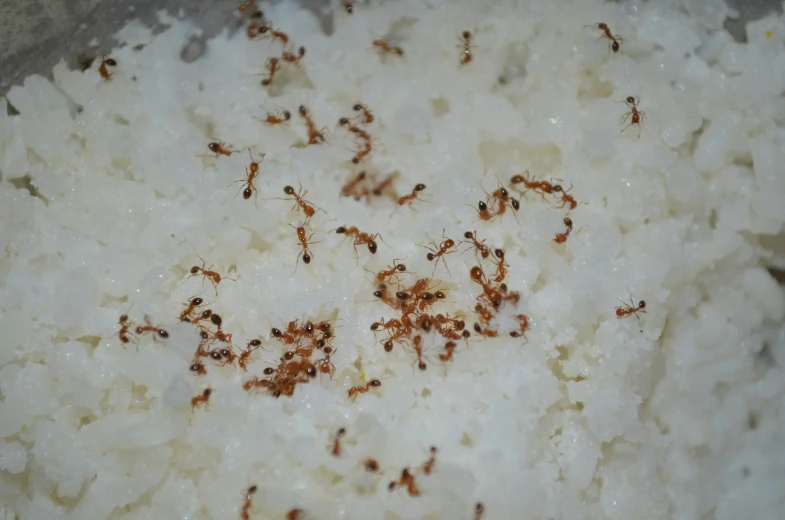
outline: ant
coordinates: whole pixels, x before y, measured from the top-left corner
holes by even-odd
[[[417,366],[421,371],[425,371],[427,368],[427,364],[423,360],[423,354],[422,337],[418,335],[413,338],[413,347],[415,351],[417,358]]]
[[[428,460],[422,465],[422,470],[425,475],[429,475],[432,473],[436,460],[436,455],[438,452],[437,446],[431,446],[429,450],[431,454]]]
[[[611,50],[615,53],[619,52],[623,38],[618,35],[613,35],[607,24],[603,22],[592,25],[587,25],[584,27],[588,27],[597,28],[604,33],[599,38],[606,38],[609,42],[609,55]]]
[[[169,337],[169,333],[165,329],[152,325],[149,320],[149,317],[145,316],[144,319],[146,326],[137,326],[134,332],[138,335],[141,335],[147,332],[153,333],[153,340],[156,341],[156,333],[161,339],[166,339]]]
[[[430,251],[426,256],[427,260],[430,261],[436,260],[434,267],[434,272],[440,258],[444,264],[449,274],[450,273],[443,255],[451,253],[453,251],[447,251],[455,246],[455,242],[451,239],[446,237],[444,234],[446,230],[443,230],[442,238],[446,239],[438,245],[432,240],[433,247],[427,246],[419,246],[424,247]]]
[[[374,187],[372,191],[373,195],[381,196],[383,192],[387,187],[391,185],[395,178],[395,174],[388,175],[377,184]]]
[[[353,106],[353,110],[359,112],[363,112],[356,118],[359,118],[362,124],[367,125],[374,121],[374,117],[371,111],[367,107],[366,105],[359,103],[355,103]]]
[[[398,282],[399,280],[397,273],[405,272],[407,267],[403,264],[397,264],[397,259],[393,259],[393,266],[388,266],[388,269],[384,270],[380,270],[376,275],[376,279],[381,283],[390,282],[394,276]]]
[[[527,191],[532,190],[540,194],[544,201],[545,199],[545,194],[551,194],[554,190],[554,186],[551,182],[545,181],[536,181],[533,176],[531,176],[528,170],[521,174],[516,174],[511,179],[511,183],[515,185],[523,183]]]
[[[304,56],[306,51],[305,47],[299,46],[297,54],[286,50],[283,51],[281,58],[286,62],[291,63],[299,67],[300,61]]]
[[[377,461],[375,459],[371,458],[366,458],[362,463],[363,466],[366,471],[374,473],[378,471],[379,471],[379,465]]]
[[[494,279],[494,281],[498,283],[503,282],[506,276],[509,265],[505,260],[505,250],[498,248],[494,250],[494,254],[498,260],[496,264],[496,273]]]
[[[236,151],[232,150],[231,146],[225,146],[225,142],[219,141],[217,142],[213,142],[208,144],[209,150],[214,153],[217,158],[221,155],[229,156]]]
[[[471,49],[471,42],[472,34],[468,30],[464,30],[459,38],[459,44],[455,46],[461,49],[460,62],[461,66],[465,65],[469,63],[473,60],[473,55]]]
[[[191,401],[192,406],[192,410],[193,410],[203,404],[206,406],[213,391],[212,389],[208,387],[203,391],[201,395],[193,397]]]
[[[183,311],[182,311],[179,318],[181,322],[187,321],[190,322],[191,315],[195,309],[203,304],[203,299],[199,297],[195,297],[190,300],[188,304],[184,304],[188,307]]]
[[[463,243],[473,244],[472,245],[478,253],[479,252],[482,258],[485,259],[490,255],[490,248],[485,244],[485,240],[479,241],[478,240],[475,232],[468,231],[464,233],[464,237],[468,240]],[[470,247],[464,251],[464,253],[472,248]]]
[[[510,334],[511,337],[516,338],[522,336],[526,339],[526,331],[528,331],[530,327],[530,324],[528,316],[524,314],[520,314],[515,316],[519,323],[519,331],[511,331]]]
[[[302,509],[296,508],[292,508],[286,515],[286,520],[302,520],[303,518],[304,512]]]
[[[302,185],[299,186],[299,190],[296,194],[292,186],[286,185],[283,190],[285,194],[292,196],[292,199],[279,199],[282,200],[293,200],[295,203],[292,208],[296,210],[302,209],[306,217],[306,224],[310,219],[315,214],[316,210],[311,204],[310,202],[305,200],[304,197],[307,194],[307,190],[303,190]]]
[[[630,304],[628,304],[622,300],[619,300],[623,303],[623,307],[616,307],[616,316],[620,319],[632,315],[636,315],[637,319],[637,313],[646,313],[646,302],[643,300],[639,301],[637,307],[635,306],[631,297],[630,298]]]
[[[388,490],[392,492],[399,486],[406,487],[408,492],[410,496],[419,496],[420,494],[419,489],[417,488],[414,475],[412,475],[408,468],[404,468],[402,471],[398,481],[391,481],[388,486]]]
[[[246,349],[242,350],[241,354],[238,359],[238,365],[245,371],[247,371],[247,365],[250,358],[251,353],[261,347],[261,342],[258,338],[248,341]]]
[[[454,341],[450,341],[445,344],[444,349],[445,352],[443,354],[439,354],[440,361],[445,362],[449,362],[453,357],[454,352],[457,346],[457,345]]]
[[[119,331],[115,334],[120,338],[121,342],[126,344],[130,342],[130,338],[128,337],[129,329],[133,326],[133,322],[131,322],[127,314],[124,314],[119,317],[118,323],[121,327]]]
[[[477,212],[480,219],[484,221],[489,221],[493,219],[493,216],[487,205],[484,201],[480,200],[478,203],[478,207],[473,209]],[[469,206],[472,207],[474,206]]]
[[[266,62],[266,67],[269,72],[269,76],[262,80],[261,84],[266,87],[270,86],[277,71],[280,70],[280,64],[279,59],[274,57],[270,57]]]
[[[377,39],[372,42],[373,46],[379,49],[381,52],[389,54],[394,54],[399,56],[403,56],[403,51],[400,47],[392,46],[385,40]]]
[[[355,0],[341,0],[341,4],[347,13],[352,14],[353,12],[353,5]]]
[[[335,354],[336,350],[329,346],[325,346],[322,350],[324,354],[324,358],[317,360],[315,368],[320,372],[324,374],[329,374],[331,379],[335,373],[336,369],[335,365],[330,361],[331,357]]]
[[[298,111],[301,117],[305,119],[308,130],[309,138],[308,145],[317,144],[322,144],[326,142],[324,135],[324,131],[317,131],[315,125],[310,117],[307,109],[304,105],[300,105]]]
[[[110,82],[113,76],[113,73],[108,71],[107,66],[116,67],[117,63],[115,59],[106,57],[104,57],[99,68],[99,72],[103,79]]]
[[[241,187],[243,198],[248,201],[252,194],[256,194],[257,190],[253,184],[254,179],[258,176],[260,162],[265,158],[265,154],[261,154],[259,162],[255,161],[249,149],[249,153],[251,160],[250,166],[246,168],[246,174],[247,178],[234,181],[234,182],[227,186],[228,187],[238,183],[243,183]]]
[[[359,185],[365,180],[367,175],[366,171],[361,171],[356,175],[348,180],[341,189],[340,195],[346,197],[350,196],[354,196],[357,201],[367,192],[367,189],[362,189],[361,187],[362,192],[358,195],[355,193]]]
[[[342,447],[340,443],[340,439],[345,436],[346,432],[346,428],[340,427],[333,436],[331,434],[330,442],[332,446],[330,452],[334,457],[340,457],[342,452]]]
[[[274,40],[279,39],[281,42],[284,47],[289,43],[289,38],[287,34],[273,28],[271,24],[268,22],[259,28],[258,33],[263,39],[270,35]]]
[[[256,485],[251,485],[248,489],[245,494],[244,504],[241,510],[241,516],[242,520],[249,520],[250,518],[249,510],[251,507],[251,502],[252,496],[258,489]]]
[[[377,388],[383,385],[379,379],[373,379],[365,385],[360,385],[349,388],[347,393],[349,399],[353,401],[359,393],[365,393],[371,390],[372,387]]]
[[[296,272],[300,256],[302,256],[303,260],[305,264],[309,264],[311,260],[312,256],[308,243],[315,233],[311,233],[306,239],[306,234],[305,229],[303,225],[296,227],[290,224],[290,226],[295,227],[298,239],[300,243],[302,248],[297,258],[295,270],[294,272]],[[320,242],[312,242],[311,245],[315,244]]]
[[[376,233],[372,235],[368,233],[360,232],[357,227],[353,226],[347,227],[341,226],[335,230],[337,234],[345,234],[346,237],[353,236],[355,240],[353,244],[356,258],[357,258],[357,247],[363,245],[367,244],[368,250],[373,254],[375,254],[377,250],[376,238],[381,238],[380,234]]]
[[[638,138],[640,138],[641,132],[641,124],[646,112],[638,110],[637,106],[640,102],[638,98],[629,95],[624,102],[630,109],[630,112],[626,113],[621,122],[623,125],[630,117],[630,121],[620,132],[624,132],[628,127],[634,124],[638,126]]]
[[[245,14],[250,8],[254,6],[256,0],[247,0],[247,1],[240,5],[237,9],[240,14]]]
[[[256,118],[258,120],[271,126],[283,123],[291,119],[291,113],[287,110],[283,110],[283,111],[276,113],[267,112],[266,118],[262,119]]]
[[[570,206],[568,212],[574,210],[578,205],[583,204],[583,202],[579,203],[568,193],[572,189],[572,185],[565,191],[561,185],[553,185],[553,192],[560,193],[561,195],[561,200],[556,202],[554,205],[555,207],[558,203],[560,209]]]
[[[481,520],[482,517],[484,513],[484,506],[481,502],[477,502],[475,506],[475,513],[474,520]]]
[[[190,370],[194,372],[198,375],[206,375],[207,372],[205,367],[204,364],[197,362],[198,363],[194,363],[190,366]]]
[[[568,217],[564,217],[563,222],[567,228],[564,233],[557,233],[553,241],[559,244],[565,243],[569,235],[573,229],[573,224],[572,220]]]
[[[407,203],[410,208],[414,209],[412,205],[414,201],[419,199],[419,193],[426,189],[426,185],[421,183],[416,184],[411,193],[403,196],[399,198],[397,202],[399,207]]]
[[[213,285],[217,297],[217,285],[221,282],[222,278],[220,274],[211,270],[214,264],[205,269],[206,262],[197,254],[197,255],[202,262],[202,266],[193,266],[190,270],[190,275],[186,280],[194,276],[201,274],[203,277],[203,284],[205,279],[209,279]],[[236,279],[225,277],[224,278],[232,281],[236,281]]]

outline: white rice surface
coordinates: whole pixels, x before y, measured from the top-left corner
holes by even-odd
[[[280,44],[228,31],[209,41],[205,56],[188,65],[178,58],[182,45],[199,31],[192,23],[161,15],[170,28],[157,35],[133,21],[119,33],[112,82],[101,79],[98,60],[85,73],[56,65],[53,82],[32,75],[0,101],[0,309],[0,519],[240,519],[245,489],[258,485],[247,514],[254,519],[280,519],[297,507],[310,519],[472,519],[480,501],[487,519],[782,519],[785,496],[785,296],[765,266],[785,264],[780,237],[785,219],[784,139],[785,21],[773,16],[748,25],[748,44],[735,43],[721,25],[729,12],[722,2],[476,1],[399,1],[357,3],[351,16],[337,7],[334,34],[325,36],[313,15],[286,2],[263,6],[267,19],[308,50],[299,69],[286,65],[269,94],[260,84],[266,58],[280,54]],[[424,334],[429,369],[420,371],[411,348],[384,352],[369,324],[396,314],[373,296],[372,274],[398,258],[420,276],[434,271],[421,245],[474,230],[493,247],[505,247],[509,264],[508,287],[523,294],[517,310],[533,323],[526,338],[472,338],[459,344],[452,361],[439,363],[443,340]],[[299,385],[292,397],[246,393],[241,384],[278,361],[283,347],[269,337],[271,326],[302,318],[334,321],[336,374]],[[256,350],[247,371],[208,363],[203,377],[188,370],[199,340],[192,324],[178,322],[183,302],[204,290],[198,277],[186,280],[196,252],[224,276],[216,295],[208,282],[202,295],[240,346],[260,336],[267,351]],[[576,228],[563,246],[554,242],[566,212],[530,193],[515,217],[481,223],[474,208],[485,193],[527,169],[539,180],[557,178],[581,204],[570,215]],[[434,272],[448,298],[434,310],[464,317],[470,330],[479,286],[468,277],[474,254],[454,252]],[[395,171],[398,196],[425,182],[424,201],[397,210],[393,199],[375,196],[369,203],[339,196],[342,185],[361,168],[381,176]],[[360,167],[350,164],[352,139],[336,122],[359,100],[374,111],[374,150]],[[320,211],[311,219],[313,260],[294,269],[299,246],[293,227],[304,215],[292,210],[281,189],[299,181]],[[154,343],[148,334],[125,346],[115,334],[125,312],[138,324],[146,314],[171,337]],[[375,256],[361,246],[357,266],[351,245],[333,231],[343,224],[382,234]],[[235,196],[250,160],[246,148],[266,155],[256,182],[258,203]],[[329,126],[328,144],[310,146],[297,106],[306,104],[318,128]],[[639,96],[644,125],[620,132],[626,96]],[[406,466],[414,471],[421,496],[387,488]],[[624,39],[620,53],[610,53],[593,24],[605,22]],[[630,298],[647,301],[647,314],[617,320],[614,308]],[[473,32],[473,62],[459,67],[458,34]],[[293,112],[288,124],[269,127],[254,119],[281,108]],[[393,38],[406,54],[381,58],[371,41]],[[375,378],[384,385],[349,401],[347,389]],[[212,158],[206,145],[217,138],[241,153]],[[329,436],[346,427],[341,457],[329,454]],[[190,400],[208,387],[215,389],[207,406],[193,410]],[[431,445],[440,450],[432,474],[421,473]],[[379,462],[378,475],[362,469],[368,456]]]

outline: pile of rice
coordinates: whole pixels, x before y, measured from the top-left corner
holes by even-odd
[[[356,2],[352,15],[335,5],[334,32],[327,37],[312,14],[289,2],[262,5],[266,19],[307,50],[299,68],[286,64],[269,91],[261,85],[266,58],[281,55],[281,43],[229,30],[209,41],[205,55],[191,64],[180,60],[181,47],[200,31],[194,24],[161,13],[166,30],[158,34],[132,21],[119,34],[111,82],[99,75],[100,58],[86,72],[55,66],[52,81],[33,75],[10,91],[0,110],[0,281],[0,519],[241,519],[245,491],[258,486],[246,513],[252,519],[280,519],[300,508],[302,518],[413,519],[781,518],[785,499],[785,296],[766,268],[785,265],[781,235],[785,214],[784,136],[785,20],[774,16],[748,24],[748,44],[736,43],[721,26],[731,13],[721,1],[603,3],[597,0]],[[399,258],[415,278],[432,275],[448,298],[437,309],[463,318],[472,331],[478,286],[468,278],[476,256],[463,244],[434,269],[422,246],[473,230],[492,247],[506,249],[508,287],[523,294],[518,308],[532,323],[525,337],[472,338],[459,344],[452,361],[439,362],[440,340],[426,335],[429,369],[419,371],[411,348],[385,352],[369,325],[395,314],[374,296],[373,274]],[[283,349],[269,331],[293,319],[331,320],[335,328],[335,372],[298,386],[292,397],[245,392],[241,384],[277,363]],[[194,326],[177,320],[184,302],[200,293],[238,345],[262,338],[247,370],[207,363],[206,376],[189,370],[199,339]],[[576,227],[564,245],[553,242],[567,212],[531,193],[499,221],[479,221],[476,202],[525,169],[539,180],[558,179],[581,204],[569,214]],[[411,209],[388,197],[340,197],[342,185],[360,170],[380,175],[398,173],[393,188],[400,197],[422,182],[428,187]],[[336,123],[359,101],[373,110],[373,152],[359,165],[352,165],[352,136]],[[318,211],[310,221],[312,261],[294,266],[300,249],[294,228],[304,215],[292,209],[282,187],[300,182]],[[124,345],[116,334],[121,313],[142,324],[144,315],[170,334],[164,341],[144,334]],[[359,247],[359,262],[336,228],[344,224],[382,235],[376,255]],[[259,199],[236,196],[250,159],[247,149],[265,156],[255,183]],[[306,105],[317,127],[328,126],[328,144],[308,146],[300,105]],[[201,263],[195,252],[224,277],[217,290],[187,272]],[[627,96],[639,97],[643,123],[621,132]],[[420,496],[387,487],[407,466],[415,474]],[[631,300],[646,300],[648,313],[617,320],[614,309]],[[461,67],[458,34],[471,30],[473,61]],[[288,123],[269,127],[256,119],[284,108],[293,114]],[[619,54],[600,38],[599,21],[624,39]],[[384,38],[404,49],[404,56],[382,55],[370,42]],[[376,378],[383,384],[349,401],[346,390]],[[206,146],[217,139],[241,152],[215,158]],[[340,458],[330,454],[329,438],[345,427]],[[191,399],[210,386],[214,391],[207,405],[192,410]],[[432,474],[421,471],[432,445],[439,449]],[[361,462],[378,460],[379,472],[368,472]]]

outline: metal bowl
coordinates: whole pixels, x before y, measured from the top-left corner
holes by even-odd
[[[0,4],[0,95],[4,95],[11,85],[20,83],[26,76],[34,73],[49,74],[53,66],[63,57],[71,67],[78,67],[81,56],[100,55],[109,51],[115,44],[111,37],[128,19],[137,18],[149,25],[160,29],[155,13],[164,8],[174,13],[180,12],[197,21],[204,31],[204,36],[189,43],[183,50],[182,58],[188,61],[198,58],[204,47],[204,41],[225,27],[237,27],[237,21],[233,13],[241,0],[139,0],[132,2],[97,0],[3,0]],[[783,12],[780,0],[725,0],[741,15],[736,19],[726,21],[725,27],[739,41],[745,40],[745,23],[760,18],[773,11]],[[329,0],[298,0],[320,18],[325,31],[332,31],[332,17]],[[99,43],[90,47],[89,42],[94,39]]]

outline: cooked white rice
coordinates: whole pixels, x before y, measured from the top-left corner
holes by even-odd
[[[785,82],[785,20],[773,16],[748,25],[748,44],[735,43],[721,25],[730,12],[721,1],[603,3],[595,0],[357,2],[351,16],[336,6],[334,34],[325,37],[313,15],[286,2],[262,6],[267,19],[308,50],[298,70],[287,63],[269,91],[260,85],[266,59],[281,53],[281,44],[228,31],[209,41],[205,56],[190,64],[179,60],[180,48],[198,29],[190,22],[160,15],[169,28],[159,35],[133,21],[119,33],[111,82],[99,75],[100,58],[85,73],[56,65],[53,82],[33,75],[6,95],[17,114],[0,107],[0,275],[0,519],[240,519],[245,489],[259,486],[247,511],[251,518],[280,519],[297,507],[310,519],[472,519],[479,501],[488,519],[782,519],[785,508],[785,295],[765,267],[785,265],[781,235],[785,214],[783,119]],[[384,351],[369,324],[396,314],[373,296],[372,274],[399,259],[422,277],[434,271],[420,246],[473,230],[491,246],[506,248],[509,290],[522,291],[518,309],[532,320],[526,339],[509,337],[510,317],[498,319],[500,337],[459,342],[453,361],[439,362],[443,341],[424,333],[429,369],[418,371],[413,350]],[[283,347],[269,336],[271,327],[304,318],[333,322],[336,372],[298,386],[292,397],[247,393],[241,384],[279,361]],[[200,339],[191,323],[177,323],[183,303],[201,293],[240,347],[260,336],[267,351],[256,350],[247,371],[206,361],[206,376],[188,370]],[[479,222],[476,202],[524,169],[540,180],[558,179],[581,204],[569,214],[576,227],[564,245],[553,243],[566,212],[532,193],[499,221]],[[462,245],[433,274],[448,297],[435,310],[463,317],[471,330],[479,287],[468,278],[476,257]],[[361,169],[381,176],[395,172],[398,196],[425,182],[424,200],[398,209],[388,196],[359,201],[339,195],[344,182]],[[351,165],[352,137],[336,123],[359,100],[373,110],[373,151],[360,166]],[[300,249],[294,228],[301,219],[281,189],[301,182],[314,206],[312,262],[294,267]],[[115,335],[126,312],[137,325],[146,316],[170,333],[162,342],[145,335],[126,345]],[[358,266],[349,241],[333,231],[344,224],[382,235],[375,256],[360,246]],[[258,203],[236,195],[250,159],[246,148],[265,154],[256,183]],[[211,284],[186,278],[191,265],[201,265],[195,251],[224,276],[215,297]],[[317,127],[329,126],[329,144],[310,146],[297,106],[307,105]],[[644,122],[621,131],[627,96],[639,96]],[[421,496],[387,488],[406,466],[412,468]],[[631,299],[647,301],[646,313],[617,320],[614,308]],[[592,25],[602,21],[624,38],[615,54]],[[460,67],[458,34],[473,33],[473,61]],[[381,56],[370,42],[384,37],[401,46],[404,56]],[[255,119],[285,108],[293,114],[287,124],[268,126]],[[214,158],[206,146],[216,138],[242,152]],[[349,401],[346,390],[376,378],[383,384]],[[346,427],[341,457],[330,455],[330,434]],[[206,406],[192,410],[191,399],[208,387],[216,389]],[[440,450],[432,474],[421,471],[431,445]],[[367,472],[361,462],[371,456],[381,472]]]

